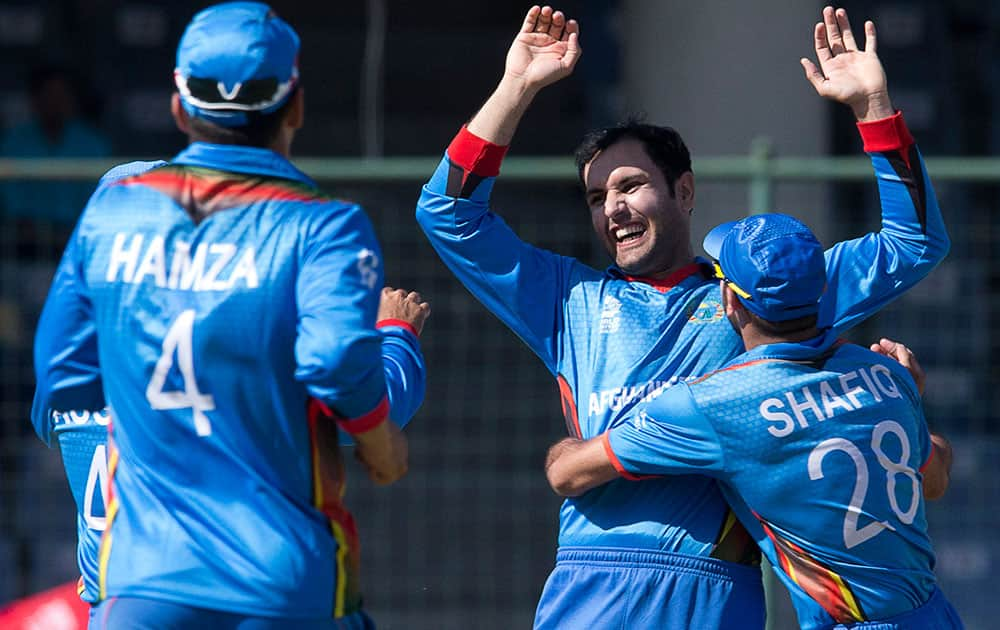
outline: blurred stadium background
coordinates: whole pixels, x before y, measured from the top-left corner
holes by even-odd
[[[354,468],[347,499],[360,524],[367,605],[381,628],[529,628],[538,593],[553,562],[559,501],[547,488],[542,471],[543,453],[563,428],[556,385],[534,356],[458,285],[426,244],[411,216],[419,187],[457,128],[478,107],[500,74],[504,52],[528,4],[373,0],[319,4],[303,1],[270,3],[303,35],[302,79],[307,91],[307,126],[296,145],[297,155],[313,158],[431,157],[390,178],[356,173],[322,181],[329,191],[366,206],[383,242],[389,284],[422,291],[434,308],[422,339],[430,370],[427,400],[411,427],[411,474],[390,490],[376,489]],[[584,130],[638,110],[681,131],[693,151],[698,184],[695,237],[720,220],[763,209],[789,211],[810,223],[827,244],[877,228],[878,204],[871,181],[775,181],[769,195],[751,197],[749,181],[716,157],[749,155],[752,139],[766,136],[776,157],[860,156],[860,146],[848,111],[822,102],[801,75],[798,58],[811,53],[811,28],[823,3],[798,0],[762,0],[734,11],[722,1],[649,3],[636,0],[572,0],[556,5],[581,21],[584,57],[574,77],[543,94],[523,123],[510,155],[564,157],[533,177],[501,177],[494,205],[526,240],[603,268],[607,261],[595,241],[566,157]],[[890,335],[914,347],[928,372],[927,417],[956,445],[952,487],[946,499],[928,506],[941,583],[971,629],[996,627],[987,586],[1000,568],[1000,544],[996,539],[1000,468],[994,410],[1000,403],[998,369],[992,360],[1000,347],[1000,239],[992,226],[1000,169],[971,178],[996,163],[968,163],[970,178],[935,182],[953,240],[952,255],[930,278],[849,337],[859,343]],[[0,604],[75,578],[75,518],[58,455],[36,440],[27,417],[33,389],[31,347],[34,325],[56,261],[73,224],[48,207],[28,216],[14,209],[19,198],[44,206],[62,183],[43,181],[41,189],[10,178],[12,163],[0,162],[0,388]],[[174,46],[191,14],[209,3],[184,0],[5,0],[0,3],[0,122],[10,131],[31,117],[26,78],[40,62],[69,68],[78,79],[80,112],[104,137],[113,156],[170,156],[184,145],[168,114]],[[1000,64],[1000,8],[995,3],[873,0],[844,2],[858,31],[863,19],[875,19],[892,93],[926,156],[984,157],[1000,152]],[[777,602],[771,627],[795,627],[790,612]],[[97,177],[85,174],[76,187],[91,188]],[[19,155],[7,142],[2,157]],[[367,162],[384,175],[387,163]]]

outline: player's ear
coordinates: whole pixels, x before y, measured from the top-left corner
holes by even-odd
[[[295,91],[291,98],[292,99],[287,110],[285,124],[296,130],[301,129],[304,123],[304,109],[305,105],[304,100],[304,88],[300,86]]]
[[[726,284],[725,280],[719,280],[720,286],[720,290],[723,302],[724,311],[727,317],[728,317],[734,314],[734,308],[733,303],[735,296],[733,292]]]
[[[732,321],[737,322],[739,327],[743,326],[745,322],[749,321],[748,313],[745,306],[739,300],[735,292],[728,286],[724,280],[720,280],[725,314]]]
[[[188,116],[186,111],[181,104],[180,100],[179,93],[175,92],[172,95],[170,108],[172,116],[175,122],[176,127],[185,135],[190,135],[188,120]]]
[[[683,210],[689,212],[693,209],[695,201],[695,185],[693,173],[690,171],[686,171],[677,178],[674,184],[674,191],[679,207]]]

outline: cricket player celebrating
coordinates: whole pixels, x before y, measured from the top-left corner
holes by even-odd
[[[81,423],[71,410],[109,408],[88,417],[97,426],[108,425],[107,468],[110,490],[103,522],[93,513],[89,475],[83,492],[84,518],[104,527],[97,562],[95,625],[100,628],[156,627],[369,628],[358,588],[358,543],[353,519],[341,502],[344,478],[338,447],[338,428],[352,437],[359,458],[377,483],[392,483],[407,471],[406,441],[393,419],[408,419],[423,398],[423,365],[416,336],[427,310],[418,297],[407,298],[412,317],[390,316],[386,333],[374,328],[383,281],[379,247],[368,219],[358,206],[329,198],[289,162],[290,145],[304,118],[297,64],[299,37],[263,3],[233,2],[205,9],[189,23],[178,49],[172,114],[192,144],[171,161],[100,185],[84,211],[59,266],[40,322],[35,351],[37,386],[32,419],[43,438]],[[401,398],[390,403],[387,372],[395,372]],[[100,458],[94,449],[92,477],[100,478]],[[73,443],[87,457],[85,438]]]
[[[615,263],[604,272],[524,243],[489,207],[490,194],[507,148],[524,113],[540,89],[570,74],[581,53],[579,24],[549,7],[531,7],[507,55],[504,74],[492,95],[452,142],[417,203],[417,219],[443,261],[482,303],[502,320],[540,357],[559,384],[569,435],[585,439],[602,435],[635,405],[652,400],[672,384],[717,370],[743,351],[740,339],[724,317],[722,295],[709,262],[695,257],[690,242],[690,217],[695,201],[695,184],[687,148],[673,129],[632,123],[591,133],[578,150],[577,159],[595,232]],[[619,479],[566,501],[562,507],[556,566],[545,585],[536,613],[535,628],[760,628],[765,620],[757,546],[731,513],[714,478],[693,475],[682,478]],[[836,333],[866,318],[925,276],[947,254],[949,242],[923,161],[900,115],[891,106],[884,72],[876,54],[874,24],[866,24],[867,44],[863,51],[855,43],[845,12],[827,7],[814,34],[820,69],[805,61],[807,75],[820,94],[852,107],[878,182],[882,211],[882,230],[832,247],[824,254],[828,288],[818,310],[819,325]]]
[[[721,369],[699,379],[678,385],[589,441],[568,438],[551,448],[546,469],[553,488],[563,496],[576,496],[619,476],[704,473],[720,480],[724,496],[789,588],[802,629],[867,628],[911,630],[943,630],[963,627],[957,615],[935,584],[933,551],[927,532],[923,498],[938,498],[947,487],[950,448],[939,435],[936,449],[922,413],[918,387],[903,365],[866,349],[839,341],[830,329],[817,328],[818,305],[827,283],[822,247],[806,226],[791,217],[777,214],[757,216],[717,227],[705,239],[705,250],[716,259],[726,317],[741,336],[746,352]]]

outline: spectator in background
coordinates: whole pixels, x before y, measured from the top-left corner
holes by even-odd
[[[80,96],[72,73],[68,68],[58,65],[39,65],[30,72],[28,79],[31,115],[28,120],[7,130],[0,141],[0,156],[11,158],[103,157],[111,154],[110,144],[104,134],[80,115]],[[19,223],[27,222],[29,226],[19,226],[19,241],[32,241],[38,230],[32,228],[44,222],[58,234],[71,230],[93,190],[93,182],[12,181],[3,183],[0,192],[4,216]],[[52,250],[59,251],[64,243],[60,242]]]

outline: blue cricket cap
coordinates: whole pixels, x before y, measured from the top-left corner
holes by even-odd
[[[249,112],[270,113],[280,108],[294,91],[299,76],[297,62],[300,40],[293,28],[275,14],[268,5],[256,2],[229,2],[210,7],[196,14],[185,30],[178,46],[174,79],[184,107],[190,116],[202,118],[225,127],[237,127],[249,124]]]
[[[794,218],[783,214],[762,214],[719,225],[708,233],[703,242],[704,249],[716,261],[716,275],[727,282],[747,309],[768,321],[784,321],[817,314],[819,309],[819,300],[826,287],[826,275],[824,251],[820,243],[806,225]]]

